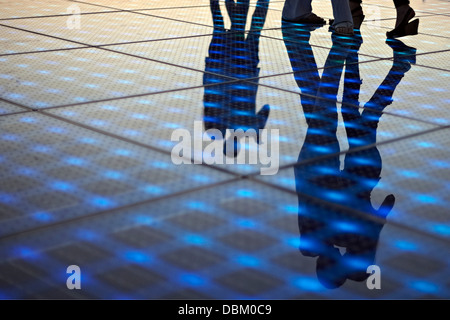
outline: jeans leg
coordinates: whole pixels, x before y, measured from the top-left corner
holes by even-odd
[[[292,20],[306,16],[312,12],[312,8],[311,4],[312,0],[286,0],[284,6],[282,15],[283,17],[284,18],[288,20]]]
[[[334,18],[335,20],[333,24],[333,26],[335,26],[340,23],[347,22],[353,24],[353,20],[349,5],[349,1],[347,0],[331,0]]]

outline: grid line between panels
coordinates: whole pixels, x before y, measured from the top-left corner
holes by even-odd
[[[129,143],[164,154],[168,155],[172,154],[169,151],[147,144],[106,131],[72,120],[68,118],[49,113],[44,109],[33,110],[25,106],[21,107],[29,109],[29,112],[37,112],[46,116],[86,129]],[[423,134],[434,132],[443,129],[449,128],[450,125],[444,126],[439,126],[433,123],[434,128],[422,132],[414,133],[404,136],[387,140],[376,144],[375,145],[380,145],[392,143],[399,141],[408,139],[419,136]],[[233,173],[228,170],[213,165],[201,164],[222,172],[239,176],[239,174]],[[311,159],[311,161],[326,159],[333,156],[348,153],[348,151],[341,151],[341,152],[328,155],[318,158]],[[281,166],[280,169],[284,169],[292,167],[299,164],[305,164],[309,161],[304,162],[294,162]],[[373,145],[364,145],[366,146],[352,149],[351,152],[359,151],[371,148]],[[250,177],[254,174],[249,174],[244,177]],[[397,118],[397,115],[393,114],[391,115]],[[195,161],[191,157],[190,162]],[[191,88],[182,90],[193,90]],[[417,119],[408,119],[412,121]],[[21,106],[21,105],[16,103],[16,105]],[[155,93],[156,95],[161,93]],[[363,109],[363,107],[357,107]],[[8,101],[3,99],[1,100]]]
[[[196,68],[191,68],[170,63],[137,55],[125,53],[121,51],[104,48],[104,46],[109,46],[115,44],[99,45],[91,45],[77,41],[70,40],[58,37],[52,36],[28,30],[9,26],[5,25],[3,26],[11,28],[44,36],[50,37],[56,39],[70,42],[82,45],[85,47],[77,48],[69,48],[69,50],[76,49],[94,48],[125,55],[140,59],[145,59],[143,60],[150,61],[160,63],[193,71],[203,72],[205,71],[194,69]],[[445,52],[450,50],[439,50],[441,51],[424,53],[422,54],[428,54],[430,55],[434,53]],[[393,58],[376,58],[379,60],[373,60],[376,61],[385,60],[389,60]],[[264,76],[265,78],[279,75],[283,74],[275,74],[277,75]],[[432,67],[424,66],[422,67],[426,68],[435,69]],[[369,62],[373,62],[371,61],[363,61],[362,63]],[[233,80],[237,78],[227,77]],[[226,78],[226,76],[221,75],[221,77]],[[253,79],[244,79],[247,81]],[[283,90],[283,89],[278,87],[278,89]],[[64,106],[56,106],[59,107],[65,107]],[[415,119],[420,121],[422,119]],[[154,41],[160,41],[159,39]],[[45,52],[44,50],[39,52]],[[403,116],[402,114],[397,116]],[[70,104],[71,106],[75,104]]]
[[[64,39],[59,37],[51,36],[36,32],[24,29],[0,24],[0,26],[3,26],[15,29],[40,35],[50,37],[55,39],[67,41],[82,45],[87,47],[79,48],[72,48],[79,50],[90,48],[98,49],[120,54],[131,57],[145,60],[185,69],[196,72],[206,73],[203,71],[188,67],[144,57],[138,55],[130,54],[119,51],[101,47],[102,46],[91,45],[76,41]],[[218,75],[222,78],[226,79],[228,78],[230,82],[246,81],[247,82],[258,79],[260,78],[255,78],[239,79],[230,76]],[[59,108],[78,105],[89,103],[98,102],[100,101],[90,101],[88,102],[83,102],[57,106],[50,108]],[[430,124],[436,124],[422,119],[418,119],[412,118],[402,115],[392,114],[399,117],[405,117],[405,118],[429,123]],[[129,98],[135,96],[124,96],[122,97],[99,100],[102,101],[110,101]],[[299,93],[286,89],[260,84],[260,85],[288,92],[295,93]],[[171,89],[173,90],[163,91],[165,92],[177,91],[190,89],[197,87],[187,87],[189,88]],[[374,62],[384,60],[391,60],[387,58],[380,58],[377,60],[361,62],[362,63]],[[141,96],[157,94],[162,92],[154,92],[152,93],[145,93],[137,95],[136,96]],[[278,76],[284,74],[276,74],[278,75],[273,75],[262,77],[261,78],[268,78]],[[361,108],[358,106],[349,105],[354,107]],[[217,74],[210,72],[206,72],[215,75]],[[450,51],[449,50],[440,51],[440,52]],[[386,114],[390,114],[387,111]],[[291,73],[285,73],[288,74],[293,74]],[[43,108],[46,109],[51,109],[49,108]],[[225,83],[226,81],[222,82]]]
[[[69,224],[73,222],[91,218],[96,217],[103,215],[112,214],[117,211],[137,207],[145,204],[149,204],[153,202],[165,200],[188,194],[194,193],[203,190],[224,185],[238,181],[244,178],[241,177],[234,178],[194,188],[193,189],[180,191],[155,198],[150,199],[137,202],[105,210],[99,211],[93,213],[51,223],[46,224],[21,231],[13,233],[0,236],[0,241],[25,234],[36,232],[57,226],[60,226],[65,224]]]

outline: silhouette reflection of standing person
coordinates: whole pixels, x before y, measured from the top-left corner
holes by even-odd
[[[256,130],[258,140],[259,129],[264,129],[270,110],[269,105],[265,105],[256,113],[256,99],[260,69],[258,68],[259,60],[259,46],[260,34],[265,22],[269,4],[268,0],[259,0],[253,14],[250,29],[247,35],[245,29],[249,7],[249,0],[226,0],[225,4],[227,12],[231,22],[230,30],[225,29],[223,18],[218,0],[211,0],[210,3],[214,26],[214,30],[209,49],[208,56],[205,61],[205,73],[202,81],[205,86],[213,84],[218,84],[204,89],[204,120],[205,130],[212,129],[218,129],[224,138],[227,129],[240,130],[252,129]],[[243,82],[224,84],[219,83],[228,80],[222,76],[238,79],[253,79],[252,82]],[[235,156],[237,151],[236,140],[235,142]]]
[[[351,40],[332,35],[333,43],[320,78],[309,41],[310,34],[314,27],[295,27],[295,34],[289,24],[283,24],[283,30],[285,43],[297,83],[301,91],[301,102],[308,126],[305,140],[298,158],[299,165],[294,168],[297,192],[299,196],[298,220],[300,235],[300,250],[303,255],[310,257],[317,257],[316,270],[319,281],[327,288],[335,288],[341,286],[346,280],[363,281],[369,276],[366,272],[368,267],[374,264],[379,236],[388,215],[395,203],[395,196],[388,195],[377,210],[373,207],[371,201],[371,193],[380,180],[382,165],[381,157],[376,145],[376,135],[378,124],[385,108],[392,103],[392,96],[398,84],[415,61],[415,49],[406,46],[398,40],[388,41],[394,52],[393,64],[387,76],[364,107],[361,113],[358,107],[361,82],[358,61],[358,51],[362,41],[359,31]],[[341,171],[339,141],[337,136],[338,114],[336,101],[340,80],[345,65],[343,101],[341,108],[349,147]],[[322,160],[312,160],[321,156]]]

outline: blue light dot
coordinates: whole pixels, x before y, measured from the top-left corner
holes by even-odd
[[[129,251],[125,253],[125,258],[129,261],[137,263],[147,263],[151,261],[151,257],[141,252],[135,251]]]
[[[195,274],[184,274],[180,276],[181,283],[182,282],[188,284],[188,285],[196,287],[205,285],[206,283],[205,279]]]
[[[417,247],[414,243],[402,240],[398,240],[400,241],[396,241],[394,245],[398,248],[402,250],[409,251],[413,251],[417,249]]]
[[[207,242],[205,238],[199,235],[195,234],[189,234],[184,237],[184,241],[187,243],[197,245],[202,245],[206,243]]]
[[[261,264],[260,260],[254,257],[250,256],[240,256],[236,259],[239,264],[240,264],[247,267],[257,267]]]
[[[424,281],[415,281],[411,283],[411,286],[415,289],[424,293],[434,293],[438,291],[438,286],[435,284],[430,282]]]
[[[113,203],[112,201],[106,198],[100,197],[96,197],[91,200],[91,201],[93,205],[100,207],[108,207],[112,205]]]
[[[135,216],[133,220],[137,222],[138,224],[143,225],[151,225],[154,221],[155,220],[151,217],[144,215],[140,215],[136,217]]]
[[[250,190],[242,189],[237,191],[237,195],[240,197],[244,197],[247,198],[252,197],[254,196],[254,192]]]
[[[436,224],[432,226],[432,228],[434,232],[444,236],[450,236],[450,226],[448,225],[440,224]]]
[[[299,288],[303,290],[310,291],[322,291],[323,289],[321,285],[318,281],[318,280],[313,278],[309,278],[303,277],[305,278],[301,278],[294,280],[294,285]]]
[[[427,195],[419,195],[418,197],[419,201],[421,201],[423,203],[436,203],[437,201],[434,197]]]
[[[42,222],[47,222],[52,220],[52,216],[49,214],[45,212],[37,212],[32,215],[34,219],[35,219]]]

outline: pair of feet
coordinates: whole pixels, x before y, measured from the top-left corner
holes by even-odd
[[[322,18],[311,12],[309,15],[299,18],[292,20],[288,20],[283,18],[283,20],[295,23],[311,25],[325,25],[326,23],[325,19]],[[342,35],[354,35],[354,30],[353,32],[354,27],[352,22],[343,22],[334,24],[334,20],[330,20],[330,29],[336,33]]]
[[[419,20],[417,19],[411,22],[410,21],[415,15],[414,10],[408,5],[403,5],[396,8],[397,14],[395,28],[391,31],[387,32],[387,38],[395,38],[404,36],[417,34]],[[365,17],[360,3],[350,2],[350,8],[353,20],[352,22],[342,22],[335,24],[334,20],[330,20],[331,30],[338,34],[345,35],[354,35],[354,29],[359,29]],[[322,18],[311,12],[310,14],[304,17],[293,20],[289,20],[292,22],[304,24],[325,25],[326,21]]]

